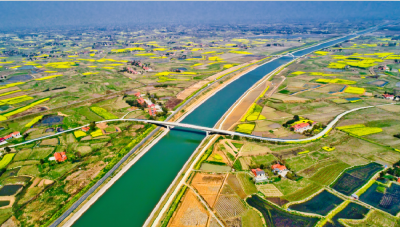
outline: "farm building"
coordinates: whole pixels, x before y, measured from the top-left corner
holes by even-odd
[[[271,166],[272,171],[283,177],[287,177],[286,176],[289,171],[286,167],[287,166],[282,165],[278,163],[279,164],[275,164]]]
[[[21,137],[20,133],[21,132],[17,131],[15,132],[14,132],[2,138],[0,138],[0,142],[2,142],[6,140],[8,140],[12,138],[17,138]]]
[[[295,132],[302,133],[305,131],[312,129],[313,127],[316,123],[317,122],[313,122],[312,124],[304,122],[302,123],[301,123],[291,126]]]
[[[149,112],[150,116],[156,116],[157,109],[156,108],[154,104],[151,104],[149,107]]]
[[[135,96],[138,98],[137,101],[140,105],[142,105],[146,102],[145,101],[141,96],[141,94],[142,93],[139,92],[135,93]]]
[[[383,94],[383,96],[384,98],[389,100],[393,100],[395,96],[390,94]]]
[[[82,129],[81,130],[85,132],[89,131],[90,129],[90,127],[86,126],[87,127],[82,127]]]
[[[254,178],[252,179],[256,182],[254,183],[264,182],[268,180],[268,177],[266,176],[264,171],[258,168],[256,169],[251,169],[252,173],[254,174]]]
[[[65,153],[65,152],[58,152],[54,153],[55,160],[58,162],[62,162],[66,160],[67,158],[66,154]]]

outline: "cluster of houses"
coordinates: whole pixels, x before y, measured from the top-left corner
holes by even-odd
[[[0,138],[0,145],[6,144],[7,143],[6,141],[11,139],[14,138],[20,138],[21,136],[19,131],[15,131],[17,132],[14,132],[6,136]]]
[[[138,61],[134,61],[130,63],[133,65],[139,67],[146,71],[154,71],[146,64],[144,64]],[[128,67],[127,70],[128,68],[128,72],[134,71],[133,69],[132,69]],[[137,74],[139,73],[135,71],[136,73],[133,74]]]
[[[148,107],[148,112],[150,116],[156,116],[157,112],[162,112],[162,108],[160,106],[153,103],[152,102],[150,99],[145,99],[141,96],[144,96],[139,92],[135,93],[135,95],[138,99],[137,100],[140,105],[144,105],[142,104],[146,103]]]
[[[254,177],[253,179],[255,183],[260,183],[268,181],[268,178],[265,173],[262,169],[257,168],[255,169],[251,169],[252,174],[253,172]],[[271,166],[271,168],[272,172],[284,178],[285,178],[287,174],[289,171],[285,166],[278,163]]]
[[[317,122],[307,123],[309,122],[305,122],[297,124],[291,126],[291,127],[295,132],[299,133],[303,133],[304,131],[311,130]]]

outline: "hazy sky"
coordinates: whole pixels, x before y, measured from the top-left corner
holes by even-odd
[[[247,23],[276,21],[295,20],[332,20],[355,19],[397,19],[400,12],[400,2],[0,2],[0,29],[8,28],[70,25],[75,26],[120,24],[124,25],[150,23],[230,23]]]

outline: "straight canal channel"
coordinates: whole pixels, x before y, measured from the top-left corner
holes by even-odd
[[[74,223],[74,227],[101,226],[128,226],[137,227],[142,226],[153,209],[185,163],[206,136],[206,134],[202,132],[189,131],[177,128],[173,129],[157,143],[140,159],[105,193]],[[240,97],[244,93],[253,85],[267,74],[294,59],[291,57],[280,57],[253,70],[244,75],[221,90],[198,107],[185,118],[182,123],[191,124],[208,127],[213,127],[224,114]],[[339,43],[356,36],[357,35],[350,35],[345,37],[302,50],[293,54],[296,56],[301,56],[332,45]],[[370,32],[370,29],[359,34]]]

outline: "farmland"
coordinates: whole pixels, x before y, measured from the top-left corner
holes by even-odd
[[[246,80],[259,70],[259,66],[278,55],[352,32],[371,25],[367,22],[355,25],[347,21],[344,25],[332,24],[307,25],[303,32],[285,33],[281,25],[261,26],[181,26],[122,28],[117,27],[77,29],[0,32],[0,136],[8,139],[1,147],[0,204],[0,225],[7,221],[7,226],[49,226],[122,160],[131,161],[138,153],[121,159],[154,130],[156,126],[142,123],[122,122],[99,122],[123,117],[164,121],[170,114],[176,114],[172,120],[176,120],[206,99],[198,95],[187,105],[182,105],[196,94],[210,94],[230,82]],[[392,105],[361,111],[347,115],[328,133],[322,138],[307,144],[264,143],[257,140],[218,135],[216,142],[205,148],[205,152],[192,169],[185,169],[190,175],[162,221],[160,226],[215,226],[220,221],[227,226],[262,226],[264,222],[269,226],[314,226],[319,220],[314,217],[300,215],[292,210],[326,215],[343,201],[323,188],[330,186],[340,193],[348,195],[365,184],[383,165],[396,163],[400,158],[398,138],[394,137],[400,124],[399,109]],[[394,93],[399,75],[398,45],[388,46],[397,39],[385,29],[367,36],[360,36],[345,42],[319,50],[297,59],[251,90],[230,120],[227,130],[266,137],[292,139],[306,138],[318,133],[338,114],[357,107],[391,103],[383,95]],[[181,168],[179,152],[183,153],[178,146],[165,150],[161,156],[144,156],[141,161],[151,157]],[[334,217],[360,219],[366,212],[364,208],[349,206]],[[159,183],[169,179],[164,173],[174,169],[148,165],[149,169],[159,173],[155,182]],[[175,143],[179,140],[196,147],[201,140],[190,138],[173,138],[173,132],[164,137]],[[263,170],[268,180],[262,183],[255,183],[253,169]],[[303,132],[295,131],[293,125],[312,123],[312,128]],[[278,162],[288,170],[286,176],[270,167]],[[395,194],[397,189],[394,185],[381,190]],[[395,213],[399,208],[382,208],[370,201],[373,206]],[[290,212],[283,209],[288,202],[301,202],[290,206]],[[108,210],[117,226],[118,215]],[[371,195],[375,184],[360,197]],[[229,97],[224,97],[218,102],[227,103]],[[52,137],[23,144],[45,136]],[[22,136],[7,136],[18,131]],[[239,80],[240,75],[256,69]],[[365,165],[372,162],[381,163],[377,166]],[[127,203],[133,195],[124,195]],[[211,109],[219,110],[217,105]]]

